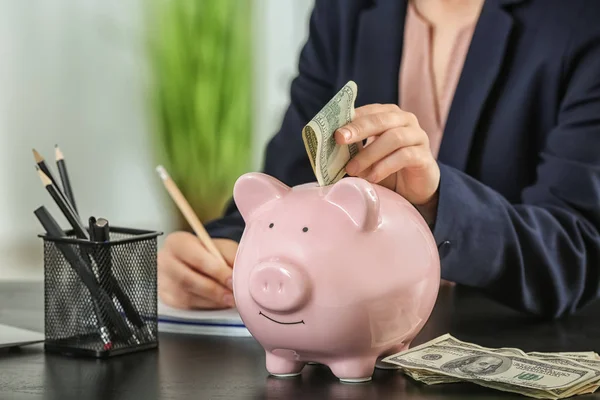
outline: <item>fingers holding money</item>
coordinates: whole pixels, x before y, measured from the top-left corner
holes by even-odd
[[[417,118],[414,114],[404,111],[397,106],[392,104],[373,104],[356,108],[354,119],[349,123],[339,128],[335,134],[337,142],[341,144],[347,144],[359,142],[372,136],[378,136],[391,129],[402,127],[407,127],[420,128]],[[421,131],[423,136],[427,137],[426,133]]]
[[[397,127],[386,131],[364,148],[347,164],[346,169],[348,174],[357,176],[372,166],[374,175],[367,179],[382,179],[406,166],[416,165],[420,161],[420,156],[427,157],[425,149],[418,148],[427,141],[416,131],[402,127]]]
[[[393,104],[371,104],[355,109],[355,119],[336,130],[335,137],[337,142],[343,144],[361,143],[366,139],[365,145],[345,166],[346,173],[351,176],[357,176],[395,191],[415,205],[423,206],[422,214],[431,222],[435,219],[434,208],[440,173],[436,160],[431,151],[428,135],[420,126],[416,116],[399,108]]]

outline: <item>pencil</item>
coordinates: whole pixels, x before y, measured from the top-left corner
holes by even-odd
[[[46,189],[67,219],[75,231],[77,237],[84,239],[89,239],[89,235],[66,200],[61,196],[59,191],[48,176],[40,169],[36,167],[38,171],[40,178]]]
[[[41,171],[47,176],[56,187],[60,190],[60,186],[59,186],[57,181],[45,162],[45,160],[36,149],[32,149],[36,163]]]
[[[53,184],[57,190],[60,196],[71,206],[69,199],[65,195],[58,182],[52,173],[45,161],[45,160],[36,149],[32,149],[36,163],[37,167],[48,177]]]
[[[64,156],[58,145],[55,145],[55,157],[57,166],[61,180],[64,194],[76,214],[78,214],[74,196],[70,182],[65,160],[64,161]]]
[[[200,240],[213,256],[225,264],[227,264],[223,257],[195,213],[194,213],[192,208],[166,170],[161,164],[156,169],[162,181],[170,196],[186,219]]]

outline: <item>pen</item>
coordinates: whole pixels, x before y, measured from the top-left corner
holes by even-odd
[[[103,287],[107,287],[107,282],[112,281],[111,277],[112,273],[112,264],[110,248],[98,248],[96,252],[96,260],[98,268],[100,281]],[[109,227],[106,220],[101,218],[97,219],[91,216],[90,221],[90,236],[93,238],[92,241],[100,243],[107,243],[109,240],[109,233],[103,228],[109,229]]]
[[[110,227],[107,219],[103,218],[98,218],[94,224],[94,234],[96,241],[101,242],[108,242],[110,237]]]
[[[144,333],[151,337],[153,336],[136,310],[129,298],[118,283],[112,272],[112,260],[110,248],[104,248],[105,252],[102,252],[96,260],[98,265],[99,272],[101,283],[105,288],[108,282],[112,292],[121,304],[127,317],[137,328],[141,329],[146,328]],[[94,241],[102,243],[107,243],[110,239],[110,228],[108,220],[104,218],[99,218],[95,220],[91,229],[93,233]]]
[[[92,241],[96,241],[95,238],[95,231],[94,227],[96,223],[96,218],[92,216],[90,216],[88,220],[88,230],[91,242]]]

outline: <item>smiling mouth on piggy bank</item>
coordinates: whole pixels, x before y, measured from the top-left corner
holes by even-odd
[[[290,325],[301,324],[305,324],[304,320],[293,322],[284,322],[278,321],[266,315],[260,311],[259,310],[259,315],[261,315],[267,319],[273,322],[284,325]]]

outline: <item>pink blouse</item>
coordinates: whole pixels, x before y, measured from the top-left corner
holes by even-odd
[[[437,158],[448,113],[454,93],[470,43],[475,24],[469,24],[460,31],[453,46],[453,57],[449,61],[448,69],[441,96],[437,98],[433,71],[432,54],[433,28],[417,11],[411,1],[409,1],[405,24],[402,60],[399,76],[399,107],[416,115],[422,129],[428,134],[432,153]]]

